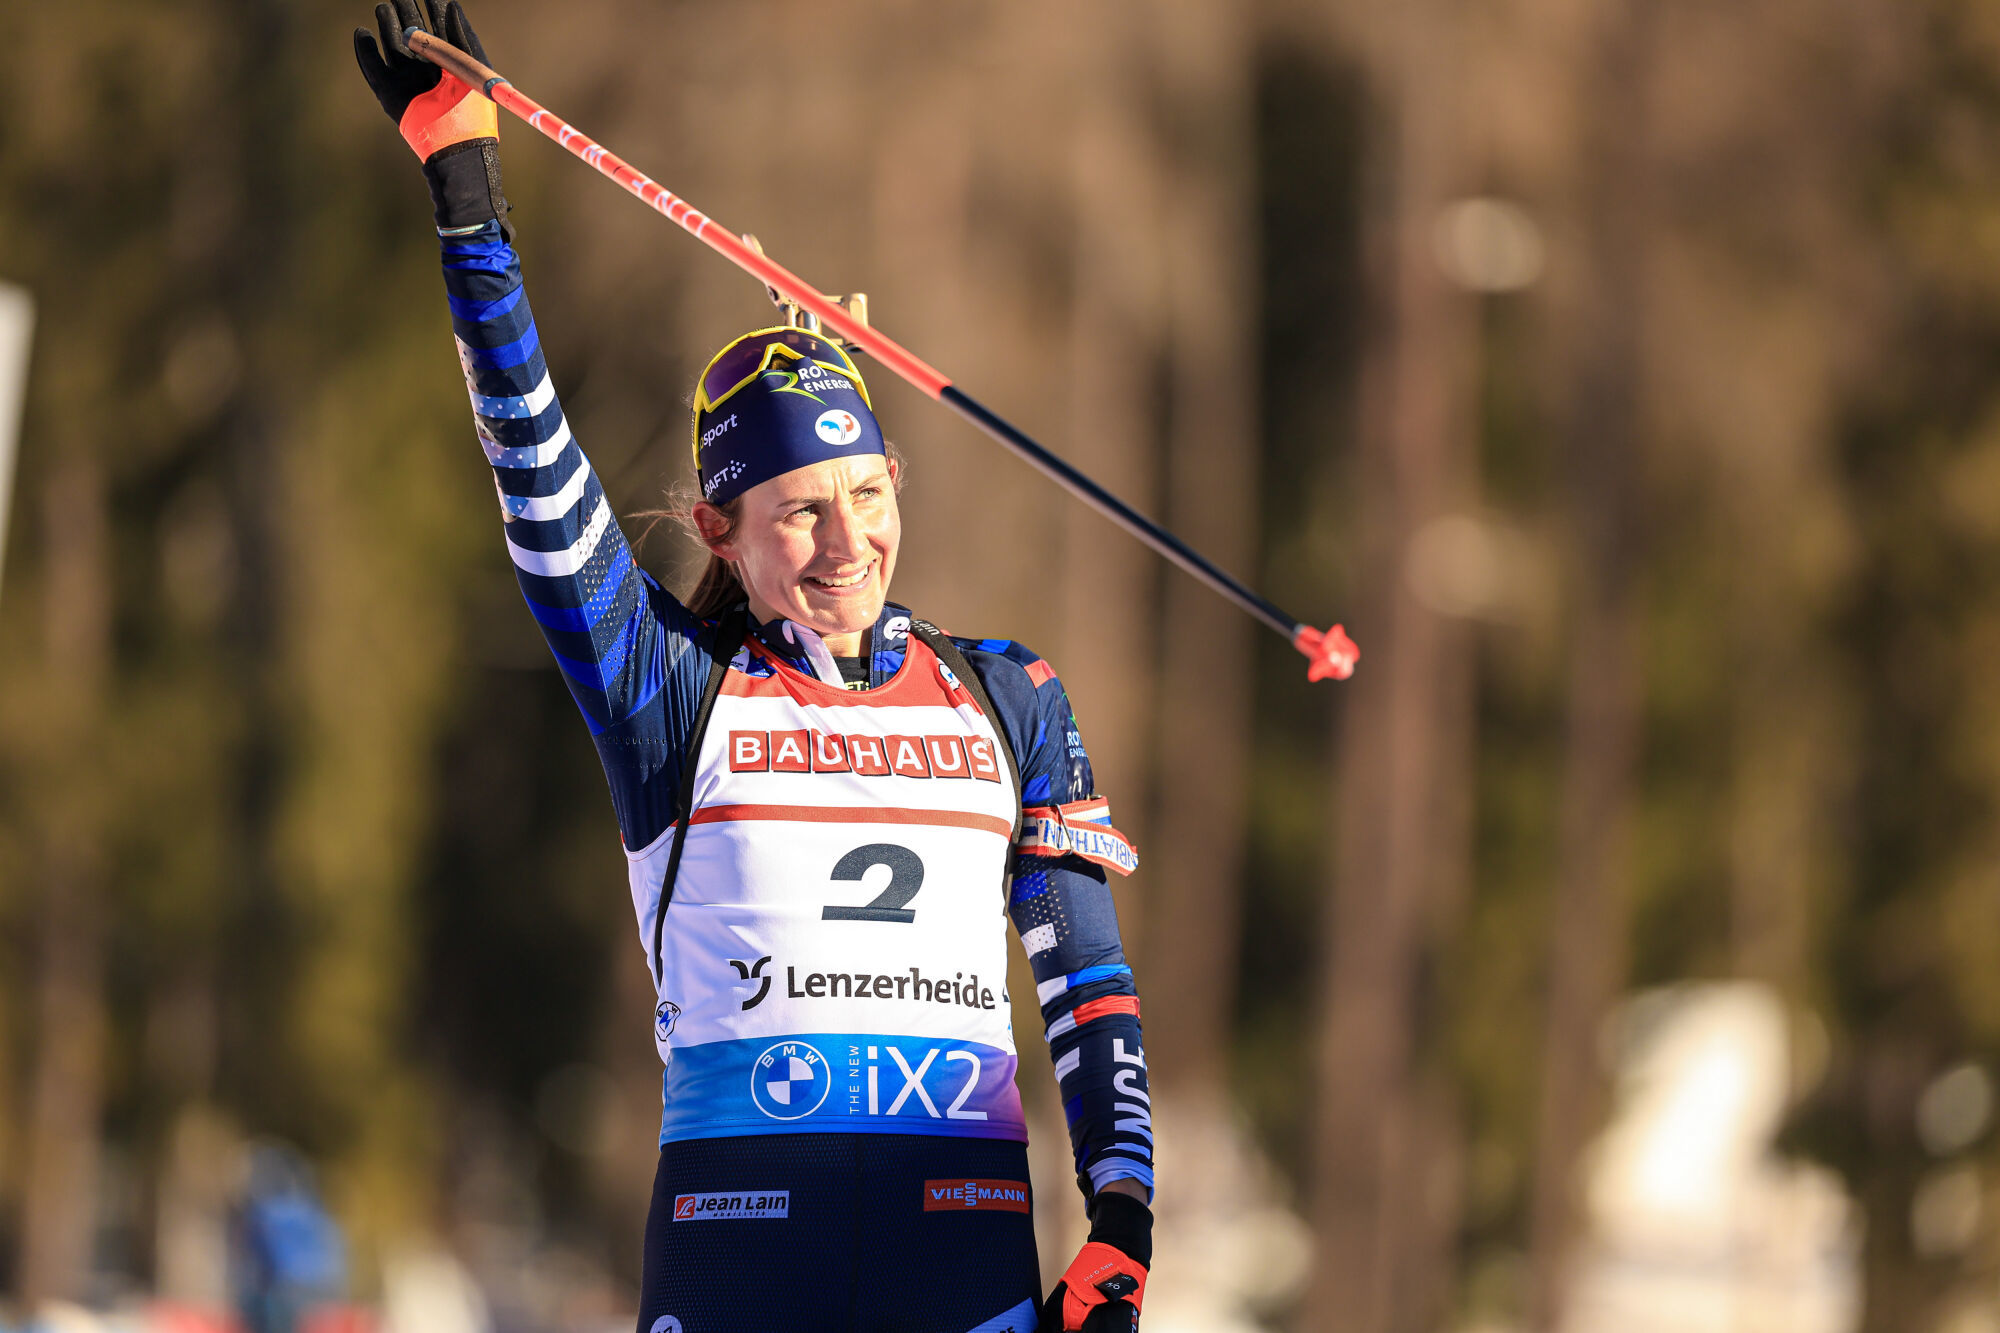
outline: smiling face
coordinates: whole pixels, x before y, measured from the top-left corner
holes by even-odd
[[[814,463],[763,482],[741,494],[734,528],[720,510],[706,503],[695,505],[694,517],[711,552],[731,563],[748,595],[751,612],[764,621],[782,616],[816,631],[836,656],[859,656],[862,634],[874,624],[886,599],[900,539],[900,521],[894,485],[895,464],[880,454]]]

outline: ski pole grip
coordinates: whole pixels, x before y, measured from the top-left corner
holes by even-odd
[[[462,82],[491,99],[495,85],[508,82],[503,76],[465,52],[419,27],[412,26],[404,30],[405,41],[411,51],[456,77]]]

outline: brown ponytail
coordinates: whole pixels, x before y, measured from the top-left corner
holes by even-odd
[[[731,564],[709,551],[706,561],[690,592],[681,597],[682,604],[698,618],[714,619],[747,596]],[[705,546],[700,529],[694,518],[694,507],[703,500],[698,484],[685,481],[670,487],[664,508],[634,513],[633,518],[650,520],[638,538],[642,545],[662,520],[670,520],[679,527],[699,546]],[[727,522],[718,537],[724,540],[733,532],[741,513],[741,496],[715,507]]]

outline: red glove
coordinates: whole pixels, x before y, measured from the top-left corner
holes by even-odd
[[[1090,1237],[1045,1302],[1040,1325],[1041,1333],[1136,1333],[1151,1256],[1152,1214],[1147,1206],[1132,1196],[1116,1192],[1101,1192],[1090,1202],[1092,1222]]]

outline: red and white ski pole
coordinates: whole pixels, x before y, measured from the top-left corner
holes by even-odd
[[[477,59],[414,25],[403,33],[409,49],[489,97],[782,296],[819,319],[843,341],[859,349],[932,398],[947,405],[1171,561],[1281,635],[1309,660],[1309,680],[1350,677],[1360,651],[1338,623],[1324,632],[1296,620],[1058,456],[954,386],[948,378],[883,333],[853,317],[846,309],[555,115]]]

